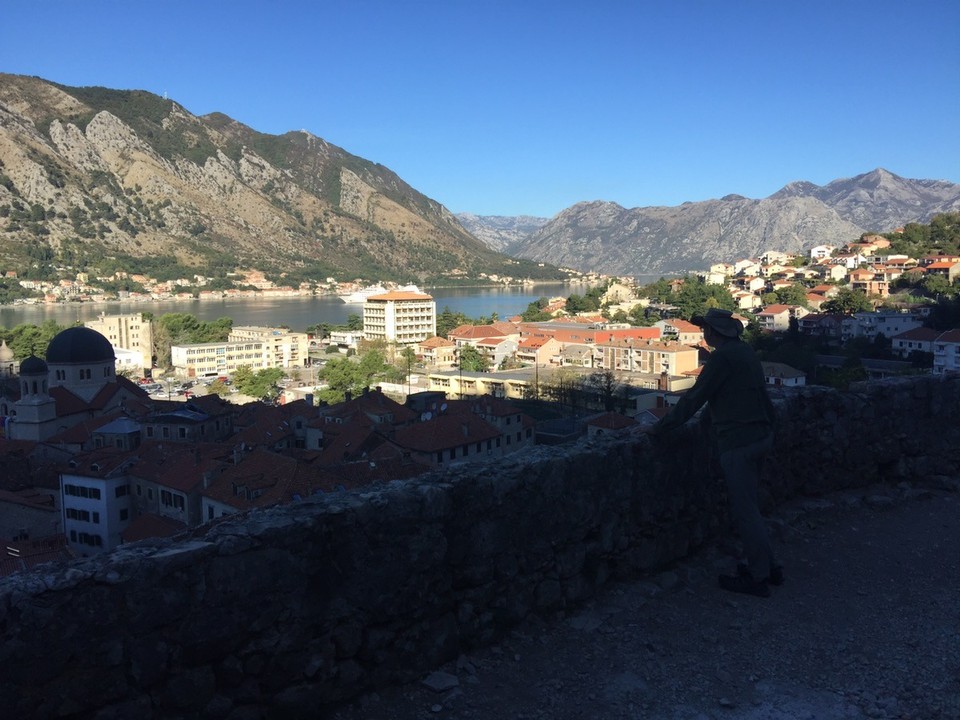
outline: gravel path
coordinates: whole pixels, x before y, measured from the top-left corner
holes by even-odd
[[[336,720],[564,720],[568,719],[765,720],[891,718],[930,720],[960,718],[960,496],[951,492],[910,488],[904,484],[782,507],[772,521],[787,579],[768,600],[731,594],[716,588],[716,573],[732,569],[732,558],[719,547],[711,547],[672,570],[642,581],[612,584],[602,594],[570,615],[530,620],[496,645],[461,657],[416,684],[372,693],[330,714]]]

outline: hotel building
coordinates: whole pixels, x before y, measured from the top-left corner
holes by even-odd
[[[383,340],[400,344],[416,344],[436,334],[436,306],[432,296],[422,293],[406,291],[395,291],[369,297],[363,307],[363,331],[365,340]]]

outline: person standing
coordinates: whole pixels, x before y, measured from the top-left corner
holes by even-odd
[[[773,444],[774,409],[767,393],[762,367],[752,348],[740,339],[744,325],[729,311],[711,307],[705,315],[692,317],[691,322],[703,328],[705,341],[713,350],[693,387],[687,391],[669,413],[648,431],[654,438],[680,427],[706,403],[720,455],[720,464],[726,485],[732,518],[743,544],[747,563],[739,566],[736,574],[719,576],[719,586],[725,590],[763,597],[770,596],[769,584],[780,585],[783,580],[782,568],[775,561],[765,522],[760,512],[758,500],[758,487],[763,461]]]

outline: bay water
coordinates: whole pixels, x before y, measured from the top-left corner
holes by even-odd
[[[262,299],[244,298],[217,300],[176,300],[149,302],[65,303],[34,305],[0,305],[0,327],[11,329],[20,324],[39,325],[48,320],[67,326],[96,319],[102,312],[108,315],[149,312],[157,317],[166,313],[188,313],[203,321],[212,321],[222,317],[231,317],[235,326],[285,326],[295,331],[303,331],[309,326],[322,323],[345,324],[351,314],[362,315],[362,305],[345,303],[334,295]],[[425,289],[435,300],[438,314],[447,308],[454,312],[461,312],[469,318],[490,317],[494,312],[501,320],[520,313],[541,297],[566,297],[572,294],[584,294],[591,286],[583,284],[558,284],[554,283],[519,287],[445,288]]]

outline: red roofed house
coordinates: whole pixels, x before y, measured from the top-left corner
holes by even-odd
[[[786,331],[789,327],[789,322],[791,318],[795,317],[799,320],[811,312],[801,306],[777,304],[766,306],[757,316],[761,329],[772,331]]]
[[[636,420],[625,415],[611,411],[590,418],[586,420],[587,432],[588,437],[603,434],[621,434],[629,428],[637,425]]]
[[[932,255],[930,256],[925,256],[919,260],[919,265],[922,267],[926,267],[932,264],[941,262],[956,263],[960,263],[960,255]]]
[[[498,337],[496,338],[485,338],[476,342],[476,348],[489,362],[491,368],[496,368],[503,362],[505,358],[513,357],[518,347],[518,341],[507,338]]]
[[[906,357],[915,352],[933,352],[933,343],[942,333],[942,331],[926,327],[916,327],[894,335],[891,339],[891,349],[902,357]]]
[[[698,350],[693,347],[670,341],[648,340],[635,340],[629,338],[625,340],[614,340],[597,346],[598,357],[593,366],[611,370],[661,375],[665,373],[669,376],[678,376],[694,370],[698,367]]]
[[[516,352],[516,358],[519,362],[531,365],[548,365],[556,360],[558,364],[562,344],[554,338],[525,337],[519,342]]]
[[[456,343],[449,339],[438,337],[433,337],[425,340],[418,344],[416,351],[418,356],[425,365],[436,367],[451,367],[456,364]]]
[[[960,275],[960,262],[942,260],[936,262],[930,263],[924,266],[928,275],[941,275],[947,279],[952,284]]]
[[[655,323],[655,327],[659,328],[665,340],[673,340],[686,345],[696,345],[703,340],[703,332],[701,328],[688,321],[680,319],[666,319]]]

